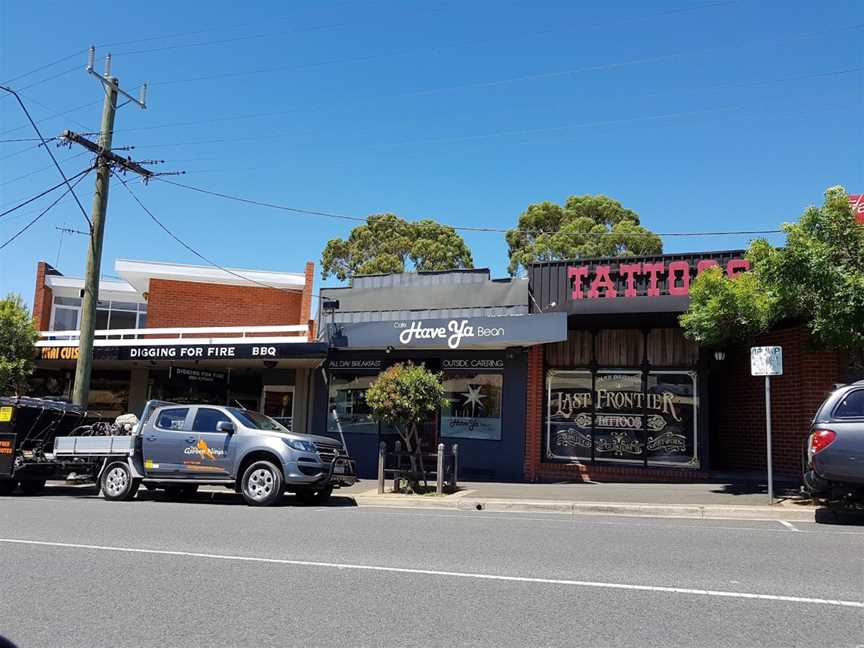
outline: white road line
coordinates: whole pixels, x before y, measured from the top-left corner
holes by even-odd
[[[390,567],[386,566],[270,558],[248,556],[213,554],[193,552],[55,542],[8,538],[0,538],[0,543],[138,554],[156,555],[256,563],[260,563],[323,568],[459,578],[592,588],[652,592],[737,599],[749,599],[855,608],[864,609],[864,601],[853,601],[768,594],[632,584],[533,577],[529,577],[411,568]]]
[[[779,523],[788,529],[795,532],[802,532],[790,522],[785,520],[778,520]]]

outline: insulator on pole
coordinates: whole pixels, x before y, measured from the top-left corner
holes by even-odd
[[[111,55],[110,53],[106,56],[105,61],[105,69],[104,76],[106,77],[110,77],[111,73]]]
[[[90,46],[88,54],[88,61],[86,69],[89,73],[94,69],[95,56],[95,46]]]
[[[144,83],[141,88],[140,91],[139,103],[140,103],[142,107],[146,108],[146,97],[148,89],[148,84]]]

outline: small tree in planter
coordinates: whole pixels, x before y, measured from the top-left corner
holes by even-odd
[[[418,427],[428,415],[433,414],[447,404],[440,375],[428,370],[422,365],[409,364],[396,363],[378,376],[375,382],[371,384],[366,393],[366,401],[375,420],[391,425],[396,429],[410,457],[411,471],[409,481],[414,492],[418,492],[420,477],[426,485],[426,476],[421,453]]]

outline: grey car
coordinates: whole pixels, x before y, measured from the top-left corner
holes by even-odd
[[[101,462],[98,478],[103,496],[111,501],[132,499],[141,485],[151,489],[163,489],[176,498],[191,495],[202,485],[220,485],[235,488],[250,506],[264,506],[277,503],[286,491],[296,493],[304,502],[323,503],[329,498],[334,488],[351,485],[357,481],[354,461],[349,457],[342,442],[329,437],[293,433],[268,416],[240,408],[210,405],[181,404],[150,401],[131,436],[57,437],[53,454],[58,457]]]
[[[832,392],[820,407],[811,425],[804,456],[804,481],[806,490],[815,497],[824,498],[830,501],[864,502],[864,380],[837,388]]]

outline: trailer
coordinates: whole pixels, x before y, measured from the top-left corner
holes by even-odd
[[[0,495],[9,494],[19,487],[26,494],[37,494],[44,486],[47,479],[65,478],[71,473],[82,475],[93,475],[99,462],[80,457],[57,457],[54,452],[55,439],[81,432],[86,412],[83,408],[61,400],[27,397],[0,397]]]

